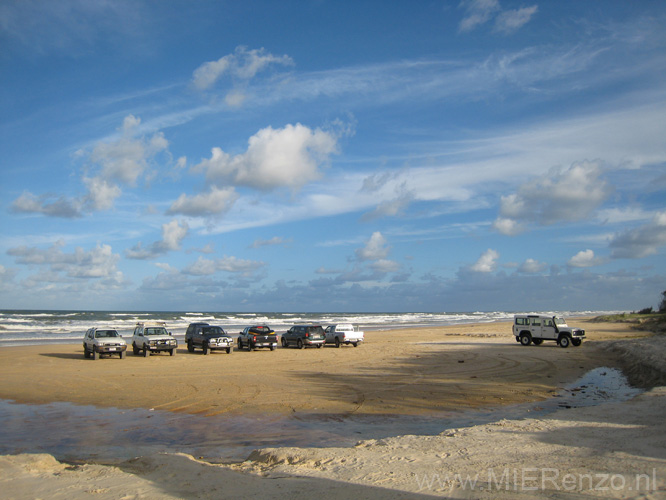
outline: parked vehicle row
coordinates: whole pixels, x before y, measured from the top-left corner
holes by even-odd
[[[306,347],[323,347],[326,343],[340,347],[345,344],[357,347],[364,339],[364,332],[355,330],[351,324],[329,325],[325,331],[321,325],[295,325],[281,335],[281,347],[296,347],[302,349]],[[134,355],[142,355],[146,357],[156,353],[167,352],[172,356],[177,353],[178,340],[168,331],[164,322],[138,322],[134,330],[130,343]],[[189,325],[184,336],[188,352],[193,352],[197,349],[201,349],[204,355],[216,350],[223,350],[230,355],[234,348],[234,340],[222,327],[211,325],[205,322],[196,322]],[[85,358],[97,359],[103,354],[119,354],[121,359],[125,357],[127,343],[113,328],[91,328],[85,334],[83,344]],[[237,349],[253,350],[263,348],[276,349],[278,344],[278,334],[266,325],[255,325],[247,327],[239,333],[236,342]]]

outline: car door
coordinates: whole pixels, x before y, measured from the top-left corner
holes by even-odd
[[[549,318],[542,319],[542,337],[549,339],[557,339],[557,334],[555,326],[553,320]]]
[[[538,317],[529,317],[530,325],[530,330],[532,338],[542,338],[542,319]]]

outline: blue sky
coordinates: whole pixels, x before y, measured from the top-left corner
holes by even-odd
[[[0,302],[4,308],[122,309],[244,311],[349,311],[629,310],[657,305],[666,284],[666,6],[662,1],[514,2],[510,0],[299,2],[11,0],[0,3],[0,150]]]

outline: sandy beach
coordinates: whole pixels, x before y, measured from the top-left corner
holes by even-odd
[[[366,333],[366,343],[359,347],[220,353],[192,354],[181,348],[175,357],[165,355],[88,360],[79,345],[6,347],[0,351],[0,399],[37,404],[63,402],[107,408],[140,408],[211,417],[223,415],[239,419],[270,415],[289,416],[316,415],[332,417],[403,415],[436,417],[452,411],[491,408],[546,400],[589,371],[599,367],[623,368],[636,383],[649,386],[649,390],[627,402],[565,409],[535,418],[505,419],[461,429],[447,429],[437,436],[412,435],[361,440],[347,447],[260,448],[238,463],[218,463],[184,454],[175,446],[172,452],[139,457],[112,465],[97,463],[70,465],[43,453],[0,456],[1,485],[8,498],[274,498],[278,496],[340,498],[415,498],[431,496],[482,498],[559,495],[565,497],[665,498],[666,428],[663,422],[665,388],[652,386],[664,371],[664,337],[650,337],[618,323],[594,323],[581,318],[569,322],[586,330],[588,340],[580,347],[560,348],[553,343],[524,347],[513,340],[510,323],[491,323]],[[466,476],[478,478],[474,488],[460,480]],[[614,483],[601,484],[606,474]]]

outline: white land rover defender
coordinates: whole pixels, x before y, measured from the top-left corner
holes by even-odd
[[[148,323],[138,322],[135,328],[132,339],[132,349],[135,356],[142,352],[145,357],[149,356],[152,352],[168,351],[171,356],[176,355],[177,345],[177,341],[166,328],[166,323],[162,322],[154,322]]]
[[[514,315],[513,333],[517,342],[519,342],[524,346],[528,346],[531,342],[535,345],[539,345],[545,340],[556,341],[560,347],[567,348],[571,343],[575,346],[580,346],[585,336],[585,330],[574,328],[568,326],[565,319],[557,316],[539,315]]]

